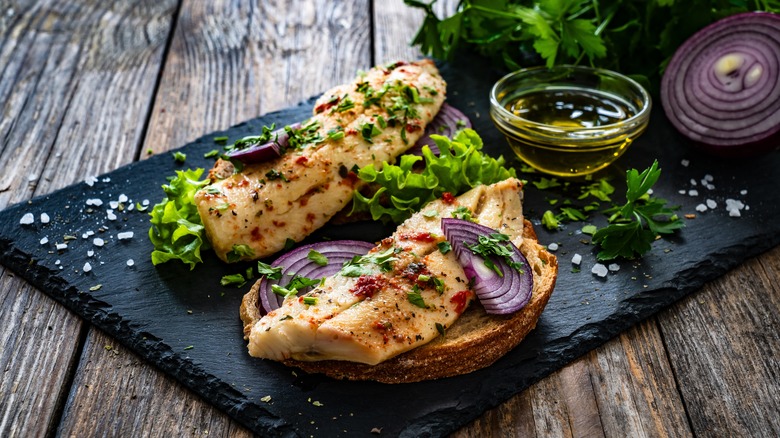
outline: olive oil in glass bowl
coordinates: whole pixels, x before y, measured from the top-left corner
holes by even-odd
[[[576,66],[558,66],[550,69],[543,67],[524,69],[507,75],[495,84],[490,95],[492,119],[499,130],[505,135],[510,146],[518,157],[537,170],[559,176],[578,176],[593,173],[606,167],[622,155],[632,143],[648,126],[651,104],[650,96],[639,84],[627,77],[608,70]]]

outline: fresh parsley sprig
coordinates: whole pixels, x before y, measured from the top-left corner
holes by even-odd
[[[626,177],[627,182],[626,203],[621,207],[615,209],[609,220],[609,225],[596,231],[593,236],[593,242],[601,246],[596,258],[601,261],[611,260],[620,257],[631,259],[638,257],[651,250],[651,244],[660,234],[670,234],[684,226],[683,222],[675,213],[676,207],[666,207],[667,200],[650,196],[649,191],[659,178],[661,173],[656,159],[651,166],[640,173],[635,169],[628,170]]]

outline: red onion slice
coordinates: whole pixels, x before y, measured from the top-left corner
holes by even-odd
[[[413,147],[406,152],[408,154],[422,156],[422,147],[426,145],[430,147],[433,154],[439,156],[439,149],[429,135],[434,134],[441,135],[450,138],[458,131],[467,128],[471,128],[472,124],[467,116],[459,110],[444,102],[439,112],[434,118],[426,127],[424,134],[416,143]]]
[[[261,144],[257,144],[241,149],[235,149],[227,153],[228,157],[236,159],[246,164],[262,162],[277,158],[281,155],[281,151],[288,146],[289,136],[287,129],[295,130],[300,129],[301,124],[297,123],[286,127],[287,128],[274,131],[271,136],[272,141]]]
[[[664,111],[675,128],[702,148],[718,155],[731,157],[752,156],[768,152],[780,146],[780,14],[751,12],[731,16],[714,23],[695,34],[679,47],[665,71],[661,86],[661,95]]]
[[[452,246],[454,252],[466,275],[473,284],[473,289],[487,313],[494,314],[509,314],[517,311],[524,307],[531,299],[533,288],[533,278],[531,268],[526,259],[520,251],[511,241],[500,242],[511,250],[511,260],[525,267],[521,273],[511,267],[503,257],[491,256],[490,261],[504,274],[501,276],[487,266],[481,256],[472,252],[467,246],[478,244],[480,236],[489,236],[498,232],[488,227],[465,220],[450,218],[445,218],[441,220],[443,233]]]
[[[295,275],[309,278],[318,279],[334,275],[341,270],[344,263],[351,260],[355,256],[365,255],[371,249],[375,247],[374,243],[352,240],[342,240],[338,241],[328,241],[315,243],[299,247],[281,256],[272,263],[271,267],[282,267],[282,277],[278,280],[273,280],[266,277],[262,278],[259,288],[259,293],[262,310],[267,313],[280,307],[284,299],[273,292],[272,287],[275,283],[286,287]],[[328,258],[328,265],[322,266],[317,264],[308,258],[308,254],[312,250],[316,251]],[[305,293],[309,289],[299,290],[299,295]]]

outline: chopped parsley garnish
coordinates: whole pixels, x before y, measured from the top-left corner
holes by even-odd
[[[323,141],[323,139],[319,132],[321,125],[318,120],[314,120],[297,129],[293,129],[289,127],[284,127],[289,137],[288,140],[288,148],[295,149],[302,149],[308,144],[315,144]]]
[[[316,305],[318,300],[317,297],[313,297],[307,296],[308,297],[303,297],[303,303],[307,305]]]
[[[344,95],[339,102],[334,108],[331,112],[338,112],[340,113],[346,111],[355,107],[355,103],[354,102],[349,95]]]
[[[313,249],[308,252],[307,258],[316,264],[320,266],[326,266],[328,263],[328,258],[321,253]]]
[[[265,177],[270,181],[281,179],[285,182],[289,182],[289,181],[283,173],[278,171],[274,169],[272,169],[265,173]]]
[[[301,276],[295,275],[285,287],[278,284],[272,284],[272,292],[283,297],[294,296],[298,294],[298,292],[305,288],[317,286],[324,280],[320,279],[313,279]]]
[[[451,214],[453,218],[465,220],[473,222],[472,212],[468,208],[464,206],[459,206]]]
[[[220,144],[225,144],[228,140],[229,139],[228,136],[220,136],[218,137],[214,137],[213,140],[215,143]]]
[[[478,243],[474,244],[465,243],[465,246],[475,254],[480,256],[483,260],[486,266],[500,276],[503,277],[503,273],[498,266],[490,260],[490,256],[496,256],[504,258],[505,262],[513,269],[520,273],[523,273],[523,263],[514,261],[512,257],[514,252],[511,246],[510,238],[506,234],[500,233],[492,233],[487,236],[483,235],[478,237]]]
[[[345,135],[343,128],[340,126],[327,131],[327,137],[329,140],[336,141],[343,139]]]
[[[392,270],[392,263],[396,260],[394,248],[390,247],[384,252],[353,257],[350,261],[346,262],[340,272],[341,275],[348,277],[358,277],[364,275],[368,275],[372,273],[371,265],[377,265],[383,273]]]
[[[374,137],[382,133],[382,130],[373,123],[367,122],[359,126],[362,137],[369,143],[373,143],[372,137]]]
[[[208,152],[203,155],[204,158],[211,158],[218,157],[220,153],[219,152],[217,149],[214,149]]]
[[[184,163],[186,160],[187,156],[186,154],[179,151],[177,151],[172,154],[175,161],[179,163]]]
[[[282,266],[277,267],[273,267],[258,260],[257,265],[257,270],[259,274],[265,276],[269,279],[275,280],[279,280],[282,276]]]
[[[445,328],[442,324],[437,322],[436,324],[435,322],[435,327],[437,331],[441,336],[445,336]]]
[[[248,136],[235,141],[233,145],[225,146],[225,151],[240,150],[245,149],[255,145],[262,145],[276,140],[276,134],[274,133],[275,123],[270,126],[262,126],[262,133],[258,135]]]
[[[439,242],[437,245],[439,250],[442,254],[446,254],[452,250],[451,244],[448,241],[444,240],[446,241]]]
[[[231,263],[239,261],[243,257],[253,257],[255,254],[254,250],[246,244],[234,244],[231,250],[226,255],[227,261]]]
[[[223,286],[231,286],[242,287],[246,282],[245,277],[240,273],[234,274],[226,275],[221,278],[220,283]]]
[[[423,297],[421,295],[419,287],[416,285],[414,285],[412,290],[407,293],[407,298],[409,302],[418,307],[423,308],[428,308],[428,305],[424,301]]]

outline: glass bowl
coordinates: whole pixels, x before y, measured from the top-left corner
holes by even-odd
[[[585,175],[601,170],[619,158],[647,127],[651,108],[651,98],[645,89],[631,78],[609,70],[564,65],[551,68],[537,67],[520,70],[507,75],[494,84],[490,94],[491,118],[498,129],[505,135],[510,146],[519,158],[537,170],[554,175],[567,177]]]

